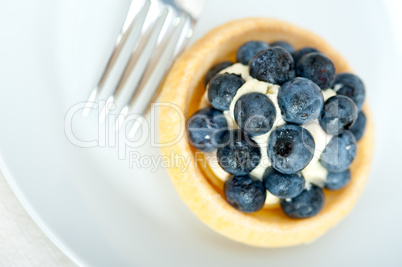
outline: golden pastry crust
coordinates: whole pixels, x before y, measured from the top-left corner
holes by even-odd
[[[284,40],[292,44],[296,49],[307,46],[315,47],[333,60],[338,73],[352,71],[347,61],[331,47],[320,37],[311,32],[280,20],[263,18],[248,18],[227,23],[212,30],[199,40],[177,59],[164,84],[161,98],[161,102],[168,103],[173,106],[162,106],[160,110],[160,142],[165,145],[162,149],[162,155],[169,157],[173,153],[190,161],[186,169],[170,165],[167,169],[174,185],[181,198],[196,215],[206,224],[219,233],[232,239],[249,245],[261,247],[280,247],[297,245],[313,241],[339,222],[352,209],[361,193],[368,178],[374,146],[374,128],[370,111],[366,102],[364,109],[367,117],[367,123],[365,135],[358,143],[357,155],[351,167],[351,183],[343,189],[338,191],[331,191],[325,190],[326,201],[323,210],[317,215],[311,218],[298,220],[289,218],[278,208],[262,210],[253,214],[245,214],[236,210],[227,203],[223,196],[222,187],[218,187],[207,178],[204,168],[200,166],[201,158],[188,142],[185,132],[185,125],[187,118],[195,112],[202,95],[205,91],[204,76],[211,66],[223,60],[234,60],[236,49],[246,41],[259,40],[270,42],[280,40]]]

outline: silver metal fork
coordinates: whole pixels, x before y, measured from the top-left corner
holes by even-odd
[[[134,113],[141,119],[145,116],[151,103],[156,100],[159,94],[159,85],[177,55],[182,51],[192,34],[203,7],[205,0],[145,0],[138,12],[137,0],[132,0],[129,10],[121,31],[116,41],[113,52],[97,85],[91,92],[82,115],[87,116],[92,106],[99,96],[117,62],[119,57],[129,38],[133,38],[133,49],[118,83],[113,90],[100,114],[99,120],[102,124],[109,112],[108,105],[118,100],[122,103],[115,129],[118,130],[127,115]],[[148,28],[143,27],[145,22],[151,15],[155,17]],[[139,121],[131,127],[130,136],[134,135],[140,123]],[[156,15],[150,12],[151,5],[158,5],[158,11]],[[121,99],[123,91],[130,90],[129,94]],[[129,83],[131,88],[126,88]]]

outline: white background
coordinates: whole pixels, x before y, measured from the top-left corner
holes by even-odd
[[[345,56],[365,82],[376,125],[376,151],[371,178],[364,193],[353,212],[338,226],[312,245],[293,248],[267,250],[248,247],[231,241],[218,235],[201,223],[185,206],[176,194],[164,170],[160,168],[153,174],[150,170],[129,168],[128,160],[118,160],[114,148],[83,149],[75,147],[65,139],[63,130],[64,116],[69,107],[85,98],[101,73],[130,1],[97,1],[93,0],[51,1],[4,1],[0,2],[0,166],[14,191],[30,214],[43,230],[68,256],[82,264],[98,266],[117,265],[154,266],[163,264],[167,266],[227,266],[259,265],[282,266],[401,266],[402,214],[402,177],[400,169],[402,143],[400,110],[402,95],[400,87],[402,54],[399,13],[401,9],[398,1],[358,1],[332,1],[312,0],[298,1],[234,0],[208,1],[194,36],[195,40],[215,26],[232,19],[253,16],[277,17],[310,29],[321,35]],[[0,265],[64,265],[69,263],[40,232],[20,207],[2,180],[0,198]],[[158,149],[145,146],[139,150],[145,155],[159,155]]]

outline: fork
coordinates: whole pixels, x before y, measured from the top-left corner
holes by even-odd
[[[112,53],[97,85],[91,92],[83,111],[83,117],[87,116],[92,106],[99,96],[112,71],[116,66],[117,61],[130,36],[133,40],[133,49],[118,83],[114,88],[105,105],[100,113],[99,122],[103,123],[109,111],[109,104],[113,103],[119,99],[123,104],[118,116],[115,126],[116,132],[128,115],[135,112],[138,116],[128,135],[133,136],[137,131],[152,102],[156,100],[159,94],[159,85],[174,60],[183,49],[192,35],[195,26],[201,13],[205,0],[146,0],[137,12],[136,0],[132,0],[131,4],[121,31],[117,39]],[[149,19],[152,15],[150,11],[151,4],[159,6],[159,11],[155,19]],[[124,91],[128,91],[126,84],[134,84],[127,96],[122,96]],[[151,20],[151,25],[145,30],[144,22]]]

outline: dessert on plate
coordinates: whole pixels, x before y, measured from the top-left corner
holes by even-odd
[[[161,101],[169,105],[162,105],[160,116],[160,137],[163,155],[180,155],[188,163],[184,167],[171,161],[168,168],[169,175],[181,198],[202,221],[219,233],[232,239],[250,245],[264,247],[276,247],[291,246],[311,242],[335,225],[353,208],[367,180],[373,151],[373,126],[370,111],[365,99],[364,83],[352,70],[347,61],[319,36],[296,26],[276,19],[250,18],[227,23],[210,31],[179,57],[170,71],[163,87]]]

